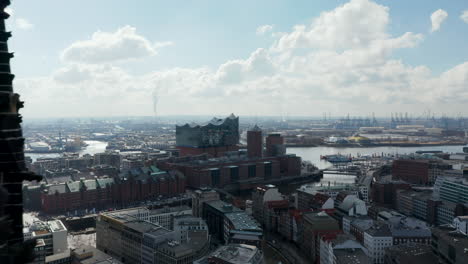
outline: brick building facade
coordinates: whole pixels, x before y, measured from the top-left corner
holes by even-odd
[[[240,183],[258,180],[260,181],[278,179],[291,176],[299,176],[301,173],[301,158],[294,155],[286,155],[275,157],[267,157],[263,158],[249,159],[237,153],[236,155],[227,156],[223,158],[211,159],[206,154],[197,156],[185,157],[178,158],[172,157],[158,162],[157,167],[163,170],[177,170],[183,173],[186,177],[188,186],[194,188],[198,188],[206,186],[222,188],[227,185],[235,183]]]
[[[86,209],[90,210],[95,209],[103,209],[116,206],[116,207],[161,196],[169,197],[185,192],[185,177],[180,173],[174,171],[153,173],[144,173],[144,169],[140,169],[128,174],[113,178],[100,178],[63,183],[43,186],[40,194],[41,206],[40,210],[46,213],[55,213],[72,212],[76,210]]]

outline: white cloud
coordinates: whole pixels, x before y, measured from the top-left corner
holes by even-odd
[[[437,75],[425,66],[410,66],[403,61],[394,59],[391,54],[397,49],[416,48],[425,37],[421,34],[409,32],[393,37],[388,31],[390,20],[388,8],[368,0],[353,0],[328,12],[323,12],[308,25],[297,25],[290,31],[279,35],[271,47],[258,48],[246,58],[227,61],[214,68],[175,68],[138,75],[131,74],[125,69],[111,64],[118,61],[153,56],[157,51],[156,45],[137,33],[134,28],[125,27],[113,33],[97,32],[90,40],[75,42],[61,54],[65,65],[51,76],[26,80],[19,79],[15,81],[19,92],[23,94],[30,115],[72,115],[76,116],[109,115],[152,115],[152,91],[157,87],[160,98],[158,113],[163,114],[203,114],[235,112],[242,115],[263,114],[268,115],[285,113],[307,115],[319,114],[325,111],[346,112],[362,114],[367,111],[382,114],[392,111],[417,111],[426,105],[447,113],[460,111],[467,102],[468,94],[468,61]],[[127,47],[139,47],[141,51],[135,52]],[[102,65],[93,63],[106,62]]]
[[[324,12],[309,25],[297,25],[290,34],[286,34],[278,40],[277,48],[281,50],[300,48],[312,48],[330,49],[330,50],[365,46],[376,40],[386,39],[389,35],[386,31],[389,21],[388,8],[367,0],[353,0],[331,11]]]
[[[263,35],[267,33],[272,31],[273,29],[273,25],[262,25],[257,28],[256,33],[258,35]]]
[[[90,80],[92,77],[92,70],[84,65],[75,64],[71,64],[60,69],[54,73],[52,77],[55,81],[67,84],[75,84],[80,83],[84,81]]]
[[[172,44],[172,42],[153,43],[144,37],[136,33],[136,28],[127,25],[112,33],[99,31],[95,32],[89,40],[75,42],[64,50],[61,55],[62,60],[66,62],[72,62],[94,64],[113,62],[144,58],[156,55],[158,51],[158,49]]]
[[[468,10],[464,10],[466,11],[463,11],[461,16],[459,17],[466,23],[468,23]]]
[[[16,18],[15,12],[11,7],[7,7],[6,9],[5,7],[5,12],[9,14],[11,18],[6,21],[8,27],[13,26],[19,29],[24,30],[30,30],[34,28],[34,24],[32,24],[29,20],[20,17]]]
[[[442,24],[448,16],[448,14],[445,10],[439,9],[437,10],[431,14],[431,21],[432,25],[431,28],[431,32],[434,32],[439,30]]]
[[[16,18],[15,21],[16,26],[20,29],[26,30],[30,30],[30,29],[34,28],[34,25],[27,20],[28,19],[20,18]]]
[[[164,42],[158,42],[154,43],[153,48],[157,50],[158,49],[165,47],[171,46],[174,45],[174,42],[170,41],[166,41]]]

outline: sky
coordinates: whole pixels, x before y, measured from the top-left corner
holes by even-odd
[[[14,33],[8,44],[16,57],[11,61],[15,88],[26,104],[21,113],[25,118],[178,115],[228,115],[321,116],[325,112],[335,116],[349,115],[387,117],[393,112],[409,112],[416,116],[430,112],[439,115],[468,115],[468,0],[418,0],[406,1],[384,0],[294,0],[242,0],[230,1],[208,0],[165,1],[153,0],[124,1],[120,0],[83,0],[79,1],[45,0],[40,1],[14,0],[7,11],[11,14],[6,27]]]

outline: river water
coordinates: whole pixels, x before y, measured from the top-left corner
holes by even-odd
[[[359,147],[347,148],[325,147],[327,146],[311,147],[288,148],[287,153],[299,155],[304,160],[309,160],[320,169],[324,169],[331,166],[332,164],[324,160],[319,159],[321,155],[325,155],[338,154],[355,156],[362,155],[393,155],[410,154],[420,150],[425,151],[430,151],[434,150],[439,151],[443,151],[449,153],[453,153],[462,152],[463,145],[458,145],[456,146],[434,146],[430,147],[426,146],[422,147],[390,147],[386,146],[378,147]],[[315,185],[329,185],[353,184],[355,181],[355,176],[350,175],[346,175],[324,174],[320,182],[315,183]]]
[[[80,156],[86,154],[88,154],[93,155],[97,153],[101,153],[105,151],[107,146],[107,142],[90,140],[86,140],[88,141],[83,141],[88,145],[82,150],[78,152]],[[59,153],[52,153],[48,154],[40,153],[25,153],[25,156],[28,156],[32,158],[33,162],[37,160],[37,158],[54,158],[59,157],[62,155]]]
[[[309,147],[287,148],[287,153],[295,154],[302,157],[303,160],[308,160],[315,164],[319,169],[323,169],[332,165],[328,162],[320,159],[320,155],[325,155],[338,154],[355,156],[368,154],[369,155],[377,154],[380,155],[384,154],[385,155],[389,154],[393,155],[402,154],[408,154],[413,153],[420,150],[423,151],[442,151],[450,153],[454,153],[461,152],[464,145],[459,145],[455,146],[434,146],[430,147],[426,146],[420,147],[391,147],[387,146],[377,147],[363,147],[343,148],[329,147],[325,146],[313,147]]]

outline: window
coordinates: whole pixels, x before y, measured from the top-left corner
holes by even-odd
[[[211,182],[213,186],[218,186],[220,183],[220,173],[219,169],[213,169],[210,171],[211,177]]]
[[[249,165],[248,168],[248,178],[255,178],[256,176],[256,165]]]
[[[231,182],[237,182],[239,179],[239,167],[235,166],[236,167],[231,167],[230,170]]]

